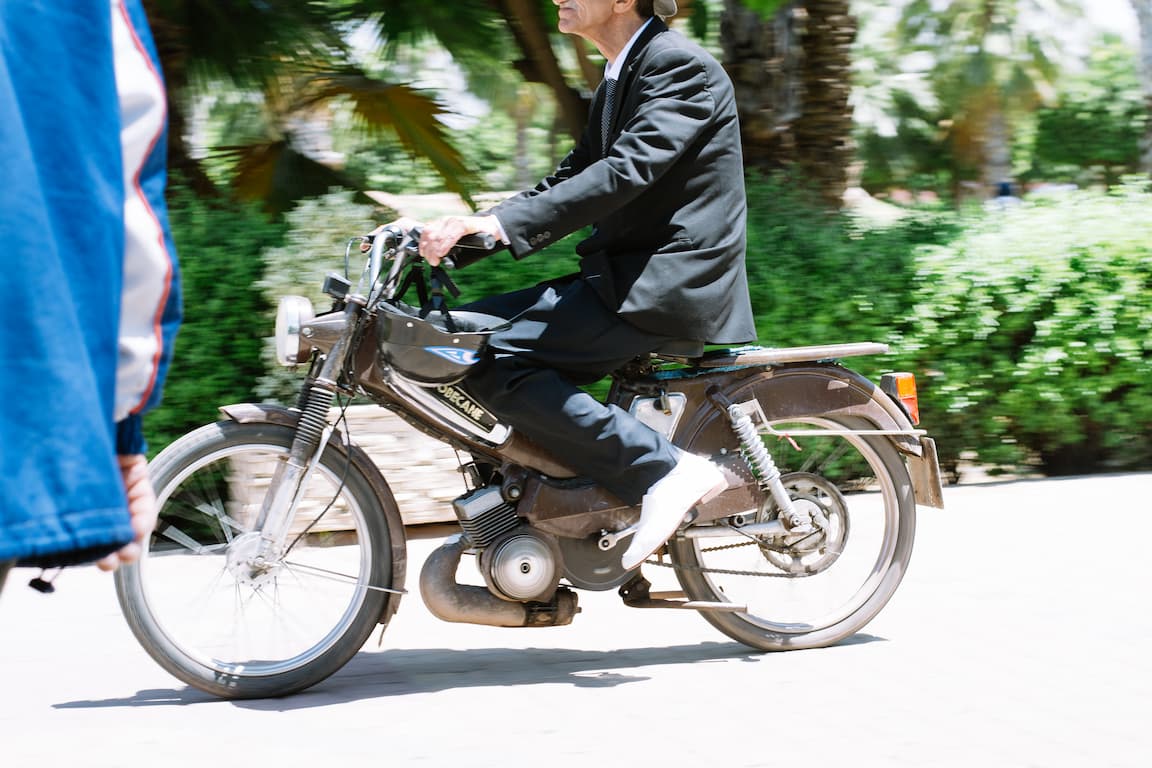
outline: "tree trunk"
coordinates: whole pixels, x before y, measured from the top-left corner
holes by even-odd
[[[527,81],[545,84],[554,94],[564,126],[574,140],[579,138],[587,121],[589,102],[580,93],[568,85],[551,43],[550,35],[551,31],[539,11],[539,4],[533,0],[494,0],[496,6],[512,33],[517,45],[524,56],[514,64]]]
[[[850,10],[850,0],[797,0],[784,5],[771,19],[765,19],[736,0],[725,0],[720,35],[725,67],[734,83],[740,117],[746,166],[764,170],[791,169],[815,188],[830,207],[841,206],[853,153],[852,134],[853,125],[849,97],[851,89],[851,50],[857,27]]]
[[[747,8],[738,0],[725,0],[720,25],[720,41],[723,51],[723,64],[733,82],[740,121],[745,166],[766,171],[789,168],[796,162],[796,146],[792,129],[794,121],[800,116],[800,58],[797,3],[791,1],[769,19],[763,19],[757,12]]]
[[[1012,179],[1011,158],[1011,132],[1003,109],[995,102],[986,118],[983,153],[984,166],[982,191],[987,196],[996,194],[1001,184],[1010,183]]]
[[[1143,172],[1152,176],[1152,0],[1131,0],[1131,4],[1136,12],[1140,34],[1142,90],[1146,107],[1146,115],[1145,132],[1141,147],[1141,164]]]
[[[815,184],[825,203],[831,207],[839,207],[842,203],[854,150],[852,138],[853,117],[850,105],[852,48],[858,27],[850,9],[850,0],[805,0],[804,5],[807,15],[802,42],[804,59],[803,64],[802,116],[796,123],[796,140],[799,163],[804,175]]]

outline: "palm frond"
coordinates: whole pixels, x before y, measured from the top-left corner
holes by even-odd
[[[312,76],[295,107],[302,108],[327,100],[346,99],[352,103],[354,113],[361,127],[370,135],[385,131],[393,131],[408,152],[427,158],[444,180],[448,189],[460,195],[471,206],[475,207],[469,190],[475,183],[460,153],[450,142],[440,116],[446,113],[438,101],[405,84],[388,83],[368,76],[359,70],[350,69]]]

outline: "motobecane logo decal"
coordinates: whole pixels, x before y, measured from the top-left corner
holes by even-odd
[[[497,420],[482,407],[475,402],[468,394],[456,386],[448,385],[439,385],[434,390],[438,396],[467,418],[485,429],[490,429],[497,424]]]
[[[445,347],[429,346],[424,348],[425,351],[436,355],[458,365],[472,365],[478,362],[479,358],[473,350],[454,347]]]

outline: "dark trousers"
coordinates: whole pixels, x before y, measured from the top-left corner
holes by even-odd
[[[14,565],[16,561],[8,561],[6,562],[0,562],[0,591],[2,591],[8,572]]]
[[[577,386],[599,380],[634,357],[654,351],[671,338],[639,330],[606,307],[593,288],[581,278],[566,282],[542,285],[481,300],[466,308],[510,319],[510,326],[490,337],[488,358],[470,374],[465,383],[468,391],[506,423],[549,450],[570,469],[591,478],[629,504],[638,504],[646,490],[674,467],[678,456],[668,440],[618,407],[602,404]]]

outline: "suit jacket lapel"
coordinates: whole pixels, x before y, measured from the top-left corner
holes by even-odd
[[[621,76],[617,84],[615,96],[615,109],[612,115],[609,137],[616,133],[621,122],[621,115],[627,95],[632,88],[636,75],[635,71],[642,52],[653,37],[668,30],[666,24],[657,17],[653,17],[651,21],[631,48],[621,72]],[[604,88],[601,84],[599,91],[603,109]]]

